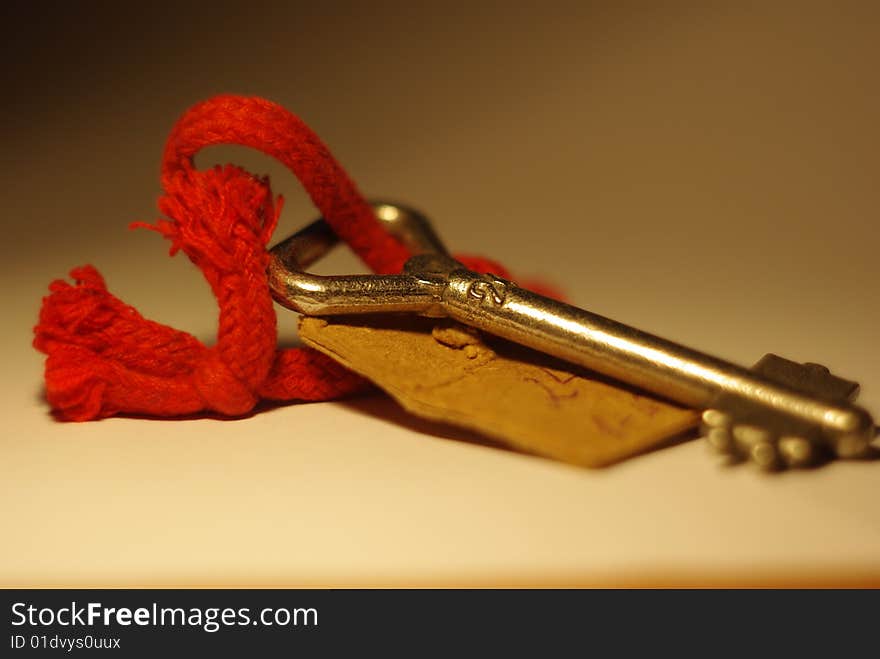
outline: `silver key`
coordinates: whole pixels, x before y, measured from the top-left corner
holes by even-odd
[[[702,430],[710,444],[733,459],[749,459],[765,469],[809,466],[829,456],[855,458],[869,454],[876,429],[870,413],[852,403],[859,385],[833,376],[825,368],[815,364],[800,364],[769,354],[752,369],[743,368],[579,308],[541,296],[491,274],[474,273],[452,258],[422,215],[404,207],[381,203],[374,205],[378,219],[414,253],[400,275],[319,276],[303,271],[338,241],[326,222],[320,219],[273,248],[269,271],[270,286],[277,302],[300,313],[316,316],[346,314],[408,312],[433,317],[448,317],[509,340],[571,362],[690,407],[704,410]]]

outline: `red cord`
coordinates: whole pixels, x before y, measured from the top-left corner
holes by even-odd
[[[97,269],[87,265],[71,271],[75,285],[59,280],[52,283],[43,303],[33,345],[47,355],[45,367],[46,398],[62,419],[83,421],[124,413],[166,417],[209,411],[232,416],[249,413],[259,400],[327,400],[364,388],[366,382],[322,354],[306,348],[277,350],[276,316],[266,280],[267,244],[277,223],[283,199],[273,197],[268,182],[232,165],[199,172],[192,161],[198,150],[213,144],[230,143],[257,148],[285,164],[300,180],[317,208],[336,232],[375,273],[398,272],[409,255],[406,249],[382,228],[366,201],[323,143],[296,115],[265,99],[221,95],[194,106],[177,122],[166,145],[162,166],[163,195],[158,205],[166,217],[154,225],[132,224],[158,231],[172,242],[171,255],[181,249],[203,273],[217,299],[220,313],[217,344],[209,348],[191,335],[143,318],[135,309],[111,295]],[[475,257],[461,257],[470,268],[509,277],[499,264]]]

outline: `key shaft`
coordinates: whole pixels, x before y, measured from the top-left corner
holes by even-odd
[[[579,365],[686,405],[706,409],[721,396],[731,396],[763,406],[778,414],[785,414],[805,424],[821,427],[832,441],[845,437],[869,443],[873,437],[875,423],[866,411],[848,402],[830,402],[771,380],[750,370],[577,307],[547,298],[492,275],[482,275],[463,268],[449,273],[443,296],[444,307],[452,318],[490,333]]]

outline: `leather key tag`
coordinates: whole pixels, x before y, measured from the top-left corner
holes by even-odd
[[[632,390],[576,366],[446,320],[402,316],[374,318],[361,316],[327,319],[302,316],[299,327],[300,340],[375,383],[413,414],[475,430],[514,448],[577,465],[597,468],[657,447],[696,425],[699,414]]]

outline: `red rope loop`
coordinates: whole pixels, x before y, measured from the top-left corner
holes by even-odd
[[[366,384],[362,379],[321,354],[306,348],[278,350],[275,312],[266,279],[267,246],[278,219],[283,200],[274,198],[267,181],[232,165],[201,171],[194,168],[193,158],[202,147],[226,142],[256,148],[281,161],[295,174],[326,221],[375,273],[398,272],[408,256],[406,249],[383,229],[366,201],[320,139],[296,115],[265,99],[224,95],[207,100],[189,109],[174,127],[166,145],[162,167],[163,195],[158,206],[165,217],[153,225],[133,224],[159,232],[171,241],[171,255],[182,250],[204,275],[219,303],[218,343],[210,348],[188,334],[149,320],[111,294],[97,270],[89,265],[71,271],[75,284],[55,280],[43,302],[33,346],[47,354],[45,369],[46,397],[62,419],[82,421],[123,413],[174,416],[210,411],[233,416],[247,414],[259,400],[327,400],[359,390]],[[483,259],[464,258],[470,267],[507,276],[502,266]]]

